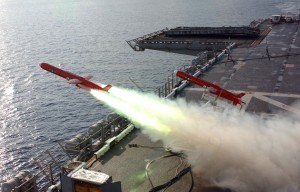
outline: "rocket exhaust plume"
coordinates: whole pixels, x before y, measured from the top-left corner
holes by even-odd
[[[238,191],[254,192],[259,191],[300,191],[300,130],[299,115],[294,119],[281,117],[268,120],[264,120],[256,116],[248,114],[241,114],[237,111],[231,108],[227,109],[222,113],[214,111],[208,106],[202,107],[197,104],[192,104],[188,103],[183,100],[172,101],[159,98],[151,94],[139,93],[135,91],[112,87],[109,94],[99,91],[91,90],[91,94],[115,110],[116,112],[130,120],[152,138],[162,140],[166,146],[170,146],[175,150],[183,149],[193,167],[194,172],[201,173],[202,178],[208,180],[214,185]]]

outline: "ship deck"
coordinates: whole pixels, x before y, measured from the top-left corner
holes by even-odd
[[[250,37],[246,35],[236,35],[224,34],[224,36],[220,35],[223,32],[221,27],[215,29],[215,30],[220,29],[221,31],[218,31],[218,35],[214,35],[213,32],[208,30],[206,35],[190,35],[193,34],[197,34],[197,27],[182,27],[170,29],[165,29],[145,35],[140,37],[126,42],[136,51],[143,51],[146,49],[150,49],[183,54],[192,55],[196,56],[200,51],[211,51],[218,52],[223,49],[228,45],[234,41],[237,47],[250,47],[257,46],[266,36],[270,31],[271,22],[268,18],[264,20],[256,21],[250,25],[260,31],[258,37]],[[181,28],[188,29],[191,34],[187,33],[188,34],[174,35],[170,36],[169,33],[175,30],[179,33]],[[243,27],[238,27],[241,31]],[[200,28],[203,29],[203,27]]]
[[[269,116],[280,113],[292,113],[300,111],[291,105],[300,99],[300,65],[299,61],[300,57],[300,33],[298,33],[299,23],[283,23],[281,24],[273,25],[271,31],[263,41],[258,45],[250,47],[239,47],[231,50],[231,57],[236,62],[228,61],[226,56],[200,77],[212,82],[217,82],[224,88],[235,91],[245,91],[247,94],[244,99],[247,104],[241,109],[247,112],[254,113],[265,116]],[[187,163],[182,157],[177,155],[165,157],[171,153],[164,149],[161,141],[153,142],[139,130],[135,130],[123,140],[116,145],[92,166],[91,169],[104,172],[112,176],[113,180],[122,181],[122,191],[149,191],[155,186],[161,185],[173,178],[179,172],[185,167],[187,167]],[[188,191],[193,184],[193,191],[224,191],[201,180],[201,176],[193,171],[193,177],[188,173],[172,185],[169,186],[165,191],[181,192]],[[194,85],[190,85],[178,94],[180,97],[184,98],[188,101],[198,101],[202,94],[203,89]],[[148,163],[152,163],[149,166],[149,176],[152,182],[152,186],[146,175],[146,167]],[[137,147],[130,147],[129,144],[137,144]],[[152,162],[155,158],[156,162]]]

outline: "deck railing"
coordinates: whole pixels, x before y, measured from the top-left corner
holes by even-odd
[[[198,70],[200,69],[207,63],[208,59],[208,55],[210,55],[212,54],[207,51],[197,54],[199,55],[194,59],[192,60],[191,64],[187,65],[183,65],[179,70],[183,71],[189,74],[193,74]],[[155,92],[159,97],[165,97],[171,93],[174,89],[175,88],[179,86],[181,82],[181,79],[177,77],[173,72],[169,77],[168,75],[167,81],[164,85],[158,88],[157,89]]]
[[[82,138],[78,138],[79,142],[72,145],[68,144],[67,146],[67,142],[60,142],[49,149],[43,152],[36,157],[32,159],[39,169],[40,171],[35,175],[39,175],[39,179],[37,182],[39,191],[43,191],[60,180],[59,174],[64,171],[68,173],[68,169],[64,169],[64,167],[68,161],[85,161],[93,156],[93,153],[101,148],[105,143],[109,139],[117,135],[121,132],[127,127],[130,122],[126,119],[116,114],[116,118],[106,123],[108,124],[97,131],[91,135],[87,134],[82,134]]]
[[[27,191],[32,191],[36,190],[41,191],[45,191],[60,180],[60,174],[64,172],[68,172],[68,168],[64,168],[69,161],[85,161],[93,156],[94,152],[104,146],[106,141],[118,135],[132,123],[125,118],[115,114],[107,118],[106,124],[97,131],[92,134],[82,134],[77,139],[78,142],[73,143],[73,145],[67,142],[60,142],[49,149],[43,152],[36,157],[32,159],[39,169],[39,170],[35,175],[33,179],[36,179],[36,183],[35,187],[37,187]],[[204,72],[225,54],[225,49],[224,51],[210,60],[208,60],[208,52],[203,52],[198,55],[198,57],[193,60],[190,65],[185,65],[179,69],[193,75]],[[156,93],[161,97],[167,97],[170,93],[174,91],[174,88],[181,86],[181,80],[173,74],[167,78],[167,82],[161,87],[157,89]],[[233,44],[227,47],[229,49],[235,45]]]

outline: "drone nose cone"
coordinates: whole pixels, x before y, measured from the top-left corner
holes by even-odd
[[[46,69],[48,69],[46,68],[50,65],[46,63],[41,63],[40,66],[41,68]]]

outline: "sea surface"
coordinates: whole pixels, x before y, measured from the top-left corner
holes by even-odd
[[[26,0],[0,0],[0,183],[23,169],[33,169],[32,163],[28,160],[58,142],[66,140],[81,132],[86,132],[89,126],[101,119],[112,111],[92,97],[89,93],[68,84],[62,79],[44,71],[38,66],[42,62],[46,62],[78,74],[90,74],[94,76],[93,81],[124,87],[136,89],[130,78],[146,91],[154,91],[166,81],[167,76],[184,64],[189,64],[194,57],[164,52],[147,50],[143,52],[134,52],[125,41],[168,27],[185,26],[235,26],[248,25],[251,21],[269,17],[273,14],[277,14],[291,12],[295,13],[299,12],[300,0],[171,0]]]

